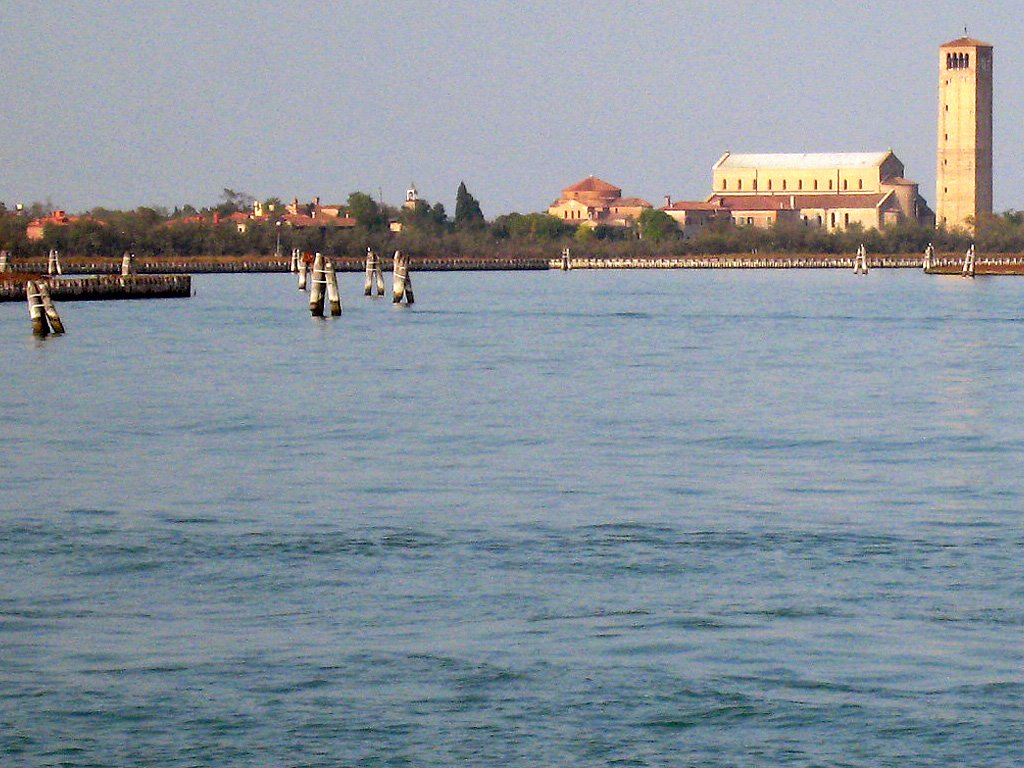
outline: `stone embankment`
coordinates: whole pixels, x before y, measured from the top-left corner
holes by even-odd
[[[116,276],[108,275],[81,277],[54,277],[50,278],[20,274],[16,275],[2,274],[0,278],[0,301],[26,301],[26,278],[45,281],[53,299],[63,301],[189,297],[191,293],[191,275],[140,275]]]

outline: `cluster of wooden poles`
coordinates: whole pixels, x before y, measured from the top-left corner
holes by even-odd
[[[291,253],[291,271],[298,274],[298,289],[310,292],[309,306],[312,317],[323,317],[325,309],[325,295],[330,308],[331,317],[342,315],[342,306],[335,267],[332,259],[318,252],[314,255],[303,253],[297,247]],[[409,257],[396,250],[393,262],[393,303],[400,303],[404,298],[408,305],[414,303],[411,277],[409,273]],[[375,288],[377,296],[383,296],[385,288],[380,255],[367,247],[364,295],[371,296]]]
[[[44,281],[27,280],[26,285],[26,293],[33,332],[36,336],[44,337],[50,334],[51,330],[55,334],[62,334],[66,331],[50,295],[48,282]]]

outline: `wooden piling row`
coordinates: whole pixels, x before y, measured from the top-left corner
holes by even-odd
[[[13,272],[9,259],[9,254],[7,250],[0,250],[0,273]]]
[[[191,295],[191,275],[140,275],[122,276],[103,275],[86,277],[65,277],[48,282],[48,291],[55,300],[66,301],[160,298],[183,298]],[[7,281],[0,279],[0,301],[25,301],[27,293],[25,280]]]
[[[308,254],[304,254],[299,258],[298,269],[298,289],[305,291],[307,288],[307,273],[309,265]]]

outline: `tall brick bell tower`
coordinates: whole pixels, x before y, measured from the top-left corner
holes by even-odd
[[[991,45],[969,37],[963,37],[941,45],[939,49],[939,85],[937,161],[936,223],[947,228],[969,228],[978,217],[992,213],[992,118],[993,96],[993,49]]]

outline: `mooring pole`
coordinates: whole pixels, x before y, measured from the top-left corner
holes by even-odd
[[[28,306],[33,332],[36,336],[43,337],[48,335],[50,331],[49,325],[44,312],[44,308],[39,289],[35,281],[30,280],[26,282],[26,294]]]
[[[50,294],[48,284],[44,281],[40,281],[36,285],[46,317],[55,334],[63,334],[65,329]]]
[[[50,249],[48,254],[47,275],[62,275],[63,271],[59,259],[59,254],[57,249]]]
[[[974,278],[976,270],[976,255],[975,246],[973,243],[966,252],[962,270],[962,276],[968,278]]]
[[[342,307],[335,268],[332,259],[327,258],[324,265],[327,295],[330,307],[332,317],[336,317],[342,315]]]
[[[317,252],[314,259],[313,265],[309,305],[312,316],[317,317],[323,317],[324,309],[324,288],[326,284],[324,277],[324,259],[321,253]]]
[[[0,273],[8,272],[12,270],[11,266],[9,262],[9,256],[8,251],[4,250],[0,250]]]
[[[374,263],[374,254],[369,246],[366,250],[365,270],[364,289],[364,296],[371,296],[375,274]]]
[[[305,291],[307,287],[307,274],[309,266],[309,260],[307,262],[308,254],[303,253],[299,261],[298,270],[298,289]]]
[[[929,243],[924,252],[923,263],[922,269],[926,272],[932,268],[932,261],[934,257],[934,248],[932,243]]]

